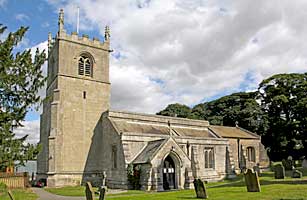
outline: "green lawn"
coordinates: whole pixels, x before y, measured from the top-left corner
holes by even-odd
[[[33,193],[31,189],[13,189],[11,190],[15,198],[15,200],[35,200],[39,197],[34,193]],[[0,199],[3,200],[10,200],[10,199],[6,192],[4,192],[0,194]]]
[[[227,180],[220,182],[206,184],[208,192],[209,199],[216,200],[225,200],[229,199],[240,200],[307,200],[307,172],[305,169],[303,179],[294,179],[290,178],[291,171],[286,173],[287,177],[282,180],[278,180],[274,179],[274,174],[270,172],[263,173],[260,179],[261,189],[261,193],[250,193],[246,192],[245,184],[242,176],[238,176],[235,180]],[[165,192],[149,192],[128,190],[130,191],[118,194],[107,195],[107,199],[120,200],[120,199],[131,200],[157,200],[192,199],[196,199],[194,190],[185,190]],[[80,186],[78,187],[50,188],[46,188],[47,191],[60,195],[73,196],[84,196],[84,187]]]

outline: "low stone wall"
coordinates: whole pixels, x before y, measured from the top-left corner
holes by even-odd
[[[0,173],[0,182],[2,182],[8,186],[10,188],[23,188],[28,187],[30,186],[28,173]]]

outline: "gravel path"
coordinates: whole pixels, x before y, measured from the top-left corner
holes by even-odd
[[[33,191],[39,196],[38,200],[86,200],[86,198],[84,197],[72,197],[56,195],[48,192],[41,188],[32,188]]]

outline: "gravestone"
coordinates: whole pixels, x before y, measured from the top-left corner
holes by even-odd
[[[278,164],[274,167],[275,175],[275,179],[284,179],[285,175],[285,169],[283,165],[282,164]]]
[[[106,180],[107,176],[106,171],[103,171],[102,180],[102,186],[106,186]]]
[[[258,177],[262,176],[261,175],[260,171],[259,162],[257,165],[253,167],[254,172],[257,172]]]
[[[302,172],[301,172],[298,170],[293,170],[292,173],[292,178],[302,178]]]
[[[105,195],[107,190],[107,187],[106,186],[102,186],[100,189],[100,191],[99,200],[104,200],[105,199]]]
[[[95,195],[94,191],[90,182],[86,182],[86,187],[85,191],[86,195],[86,200],[94,200],[95,199]]]
[[[194,182],[194,187],[196,194],[197,198],[207,199],[208,197],[206,189],[204,184],[202,180],[200,179],[194,179],[193,184]]]
[[[304,159],[302,162],[302,168],[307,168],[307,159]]]
[[[15,199],[11,191],[9,189],[7,192],[10,199],[11,200],[15,200]]]
[[[245,181],[248,193],[249,192],[260,192],[261,190],[259,181],[257,173],[255,172],[251,169],[247,169],[245,173],[244,174]]]

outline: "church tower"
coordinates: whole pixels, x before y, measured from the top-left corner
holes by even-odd
[[[60,10],[58,22],[58,32],[54,40],[49,32],[48,38],[48,75],[46,93],[46,98],[43,103],[43,112],[41,116],[40,133],[40,142],[42,149],[38,157],[38,178],[42,178],[47,179],[47,185],[53,187],[67,185],[80,184],[84,175],[87,159],[95,132],[99,131],[101,120],[101,114],[109,110],[110,104],[109,60],[110,47],[109,34],[109,27],[105,28],[105,37],[103,43],[96,38],[92,40],[86,35],[79,37],[77,33],[67,34],[64,28],[64,11]],[[99,170],[99,166],[95,165],[92,170]]]

